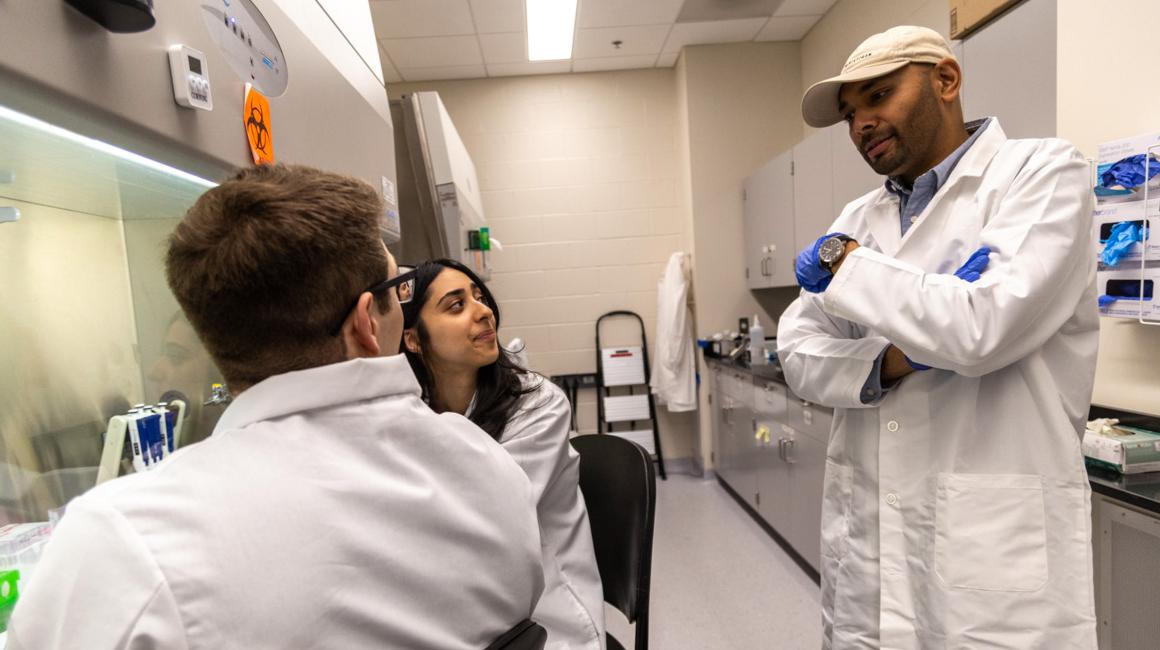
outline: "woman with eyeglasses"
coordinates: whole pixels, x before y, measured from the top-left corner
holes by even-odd
[[[548,631],[548,648],[603,648],[605,631],[602,589],[585,504],[578,486],[579,457],[569,443],[571,407],[562,391],[544,377],[519,366],[513,355],[498,344],[499,309],[490,291],[472,270],[456,261],[441,259],[419,265],[409,286],[400,286],[401,295],[407,291],[402,347],[423,390],[423,397],[434,411],[463,414],[498,441],[529,476],[536,500],[540,530],[545,589],[532,618]]]

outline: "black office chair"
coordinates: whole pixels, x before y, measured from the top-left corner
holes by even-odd
[[[579,485],[587,506],[594,543],[596,559],[603,585],[604,599],[625,614],[630,623],[635,623],[635,650],[648,650],[648,619],[656,481],[653,462],[646,450],[635,443],[611,434],[594,434],[575,437],[570,441],[580,456]],[[622,646],[613,636],[607,635],[607,650],[624,650]]]
[[[525,619],[489,645],[485,650],[543,650],[546,644],[547,636],[546,630],[540,625],[530,620]]]

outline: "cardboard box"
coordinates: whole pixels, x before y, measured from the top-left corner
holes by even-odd
[[[1125,203],[1105,203],[1097,204],[1093,212],[1093,239],[1097,255],[1102,253],[1112,229],[1116,224],[1126,221],[1138,222],[1138,226],[1144,224],[1144,204],[1142,200]],[[1147,223],[1149,235],[1147,239],[1147,257],[1149,261],[1160,260],[1160,200],[1154,200],[1150,198]],[[1143,247],[1142,243],[1136,243],[1121,259],[1121,263],[1115,268],[1123,268],[1130,262],[1134,261],[1138,267]]]
[[[981,27],[1010,7],[1016,4],[1021,0],[949,0],[950,20],[950,35],[952,39],[960,39]]]
[[[1116,425],[1114,435],[1106,435],[1087,430],[1084,435],[1082,444],[1083,454],[1097,465],[1110,468],[1125,474],[1134,474],[1146,472],[1160,471],[1160,434],[1138,428]]]
[[[1121,295],[1120,299],[1100,308],[1100,315],[1105,316],[1136,319],[1160,320],[1160,266],[1150,262],[1143,272],[1144,277],[1145,299],[1141,301],[1140,294],[1141,270],[1138,261],[1133,264],[1125,261],[1120,268],[1112,270],[1101,268],[1097,273],[1098,295]]]

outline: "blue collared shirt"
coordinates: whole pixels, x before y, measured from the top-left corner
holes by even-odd
[[[921,175],[916,179],[912,187],[908,188],[899,179],[891,177],[886,180],[885,189],[899,199],[901,233],[904,237],[910,226],[917,222],[919,217],[939,190],[943,186],[957,164],[991,122],[990,117],[970,122],[964,126],[970,135],[958,148],[932,169]],[[884,348],[876,360],[862,390],[861,399],[862,403],[870,403],[879,399],[885,390],[881,383],[881,368],[886,351]]]
[[[918,177],[909,189],[899,178],[890,177],[885,182],[886,190],[899,198],[901,233],[905,236],[910,226],[914,224],[938,191],[943,186],[957,164],[989,124],[992,118],[985,118],[966,123],[966,129],[970,135],[958,148],[932,169]]]

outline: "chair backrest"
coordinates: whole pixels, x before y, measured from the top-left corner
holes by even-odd
[[[652,458],[641,446],[612,434],[579,435],[570,441],[580,456],[579,485],[587,506],[599,571],[603,583],[604,599],[623,613],[629,621],[636,624],[636,650],[646,650],[653,532],[655,508],[655,475]]]
[[[525,619],[500,637],[491,643],[485,650],[543,650],[546,644],[547,638],[546,630],[540,625],[530,620]]]

